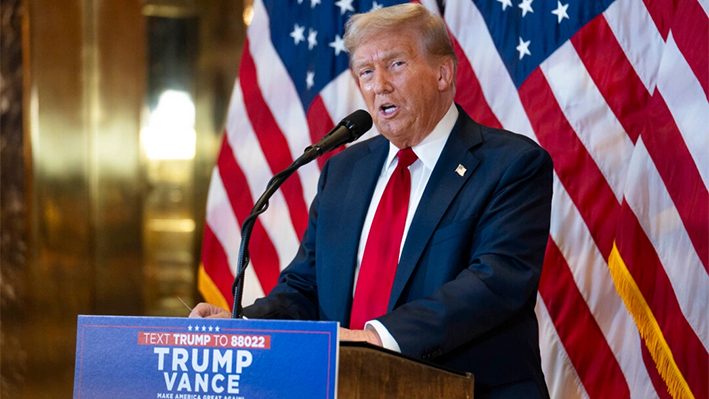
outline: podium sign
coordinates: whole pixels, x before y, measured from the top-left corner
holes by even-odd
[[[78,319],[74,393],[74,399],[117,397],[184,399],[220,399],[335,398],[338,357],[338,323],[328,322],[142,317],[90,316],[80,315]]]

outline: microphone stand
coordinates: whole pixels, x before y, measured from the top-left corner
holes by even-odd
[[[269,182],[264,192],[256,202],[250,214],[244,221],[241,228],[242,235],[237,265],[237,272],[232,287],[232,292],[234,296],[234,300],[232,308],[232,318],[243,318],[242,313],[243,309],[241,304],[243,295],[244,278],[244,274],[250,260],[248,247],[252,231],[258,216],[263,213],[268,209],[268,201],[278,189],[297,169],[313,160],[323,154],[322,149],[317,146],[310,146],[305,149],[304,154],[297,159],[288,167],[274,176]]]

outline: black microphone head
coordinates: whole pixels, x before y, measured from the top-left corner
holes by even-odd
[[[348,128],[353,134],[352,142],[358,138],[365,133],[370,130],[373,124],[372,118],[368,112],[360,109],[343,118],[340,124]]]

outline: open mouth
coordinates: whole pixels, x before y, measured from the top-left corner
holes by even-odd
[[[388,104],[386,105],[382,105],[380,109],[383,114],[388,115],[392,114],[397,108],[395,105]]]

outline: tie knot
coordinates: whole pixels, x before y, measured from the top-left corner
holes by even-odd
[[[418,159],[416,155],[413,151],[412,148],[408,147],[399,151],[397,155],[399,160],[399,166],[404,167],[402,168],[407,168]]]

